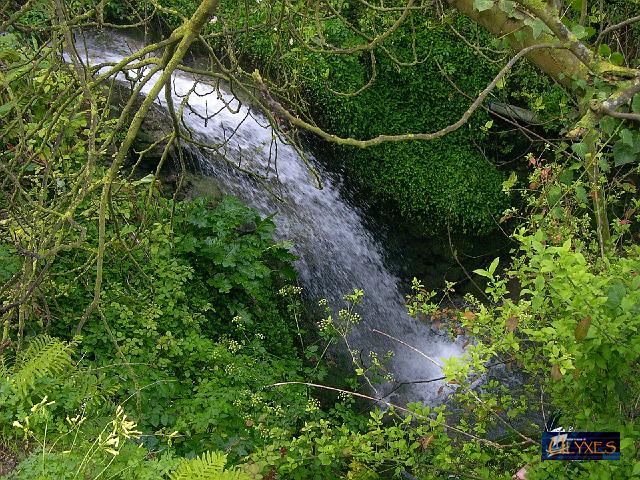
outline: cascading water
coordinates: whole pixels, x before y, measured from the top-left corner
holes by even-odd
[[[217,90],[205,83],[195,82],[195,77],[179,72],[174,74],[172,81],[174,104],[179,105],[188,94],[190,108],[184,110],[184,122],[200,141],[209,144],[224,144],[224,161],[221,156],[205,149],[198,149],[195,153],[205,173],[220,178],[225,193],[233,194],[266,215],[274,213],[279,236],[295,242],[294,252],[300,257],[296,265],[303,286],[311,298],[325,298],[333,305],[339,305],[344,294],[352,293],[355,288],[363,289],[365,296],[361,311],[363,319],[350,336],[351,347],[362,350],[365,358],[371,350],[380,356],[392,349],[395,354],[389,366],[397,382],[413,382],[441,376],[442,371],[407,344],[435,359],[461,354],[461,347],[434,334],[429,327],[411,318],[407,313],[398,289],[398,279],[385,268],[382,247],[364,226],[362,211],[344,199],[339,190],[340,177],[330,174],[307,152],[323,183],[323,190],[315,187],[316,182],[295,148],[276,137],[265,118],[225,92],[220,99]],[[78,45],[81,55],[92,64],[119,61],[139,47],[140,43],[116,33],[102,32],[84,36]],[[439,382],[407,384],[397,391],[395,401],[420,401],[430,404],[438,401]],[[232,167],[230,162],[263,174],[267,169],[275,180],[272,186],[279,199],[267,191],[260,182]],[[404,345],[386,336],[374,332],[374,328],[400,340]],[[142,90],[146,94],[156,79],[152,79]],[[380,386],[381,391],[390,391],[392,384]],[[205,122],[202,117],[218,112],[213,118]],[[156,101],[165,107],[162,96]]]

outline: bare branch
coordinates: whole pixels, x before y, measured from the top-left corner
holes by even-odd
[[[597,38],[595,42],[596,48],[601,44],[605,36],[610,33],[614,31],[618,30],[634,23],[640,22],[640,15],[625,20],[619,23],[610,26],[601,31]]]

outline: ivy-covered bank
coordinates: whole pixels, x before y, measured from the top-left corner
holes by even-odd
[[[330,56],[317,54],[295,48],[295,41],[278,65],[263,61],[277,55],[272,39],[262,36],[254,43],[254,37],[247,38],[248,48],[260,64],[266,64],[266,74],[280,77],[283,68],[299,78],[301,97],[311,103],[310,110],[322,127],[339,136],[366,139],[382,134],[398,134],[436,131],[458,120],[469,106],[469,100],[448,83],[443,82],[439,68],[447,72],[464,92],[480,92],[496,72],[489,66],[478,68],[473,51],[457,40],[444,24],[429,26],[431,18],[426,14],[420,18],[423,23],[416,32],[415,25],[406,25],[396,31],[389,42],[389,54],[361,52],[355,55]],[[501,189],[503,176],[473,143],[481,144],[489,137],[481,128],[490,118],[485,112],[479,112],[463,130],[433,142],[390,143],[365,149],[338,147],[334,153],[337,161],[345,166],[348,174],[379,199],[385,201],[426,230],[439,231],[450,225],[453,230],[485,234],[495,227],[494,219],[510,202]],[[347,47],[353,42],[353,35],[340,22],[325,25],[326,42]],[[399,68],[399,62],[418,63],[413,68]],[[374,82],[357,95],[352,95],[366,86],[375,73]]]

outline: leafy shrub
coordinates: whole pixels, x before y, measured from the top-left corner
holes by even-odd
[[[265,385],[296,377],[302,366],[294,340],[296,334],[278,290],[293,274],[286,246],[272,241],[273,224],[233,198],[227,196],[215,207],[204,199],[178,204],[173,209],[170,202],[160,198],[146,230],[139,231],[133,222],[119,230],[121,236],[136,239],[129,245],[122,245],[110,251],[105,262],[104,287],[101,310],[83,326],[81,348],[86,359],[100,368],[113,368],[117,359],[119,375],[108,380],[119,393],[113,401],[135,398],[138,405],[140,426],[147,432],[179,430],[183,436],[177,442],[196,454],[207,449],[233,445],[234,451],[245,452],[257,438],[248,432],[245,423],[250,416],[259,417],[284,401],[291,409],[285,423],[296,424],[296,406],[301,401],[294,387],[289,395],[268,390],[259,393]],[[93,293],[74,274],[65,274],[79,260],[75,254],[59,260],[57,280],[48,293],[55,305],[51,315],[69,321],[58,321],[50,330],[60,336],[68,336]],[[144,442],[153,446],[160,439],[148,434]],[[123,212],[133,207],[125,202],[119,206]],[[173,210],[173,229],[170,216]]]

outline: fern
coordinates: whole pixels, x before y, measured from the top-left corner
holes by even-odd
[[[28,392],[35,384],[38,379],[51,374],[57,374],[63,371],[65,367],[71,363],[71,354],[75,345],[74,341],[68,343],[56,338],[45,335],[41,335],[31,340],[28,348],[21,352],[16,358],[14,366],[8,370],[9,374],[9,380],[16,393],[26,396]]]
[[[199,457],[194,458],[190,460],[183,460],[175,471],[170,474],[170,480],[250,480],[252,477],[245,473],[234,468],[229,469],[225,469],[227,459],[225,454],[218,452],[206,452]]]

